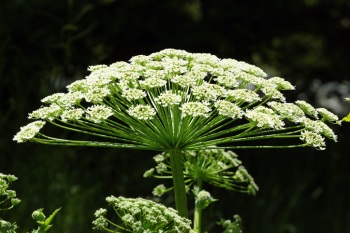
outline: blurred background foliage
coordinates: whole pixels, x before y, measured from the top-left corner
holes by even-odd
[[[0,147],[0,172],[15,175],[20,179],[12,185],[23,202],[3,218],[20,224],[20,232],[25,232],[36,226],[30,216],[35,209],[42,208],[48,213],[62,206],[51,232],[80,233],[91,232],[94,209],[105,206],[104,198],[109,195],[121,195],[129,197],[148,197],[158,181],[142,179],[142,173],[153,165],[153,152],[113,150],[97,148],[68,148],[29,144],[16,144],[11,139],[18,129],[29,122],[26,118],[28,113],[40,107],[40,99],[55,92],[64,92],[66,85],[87,75],[87,66],[97,64],[108,64],[121,60],[126,61],[135,55],[152,53],[165,48],[184,49],[191,52],[205,52],[214,54],[221,58],[233,58],[254,64],[262,68],[272,76],[282,76],[297,86],[297,90],[287,93],[288,100],[303,99],[319,107],[326,107],[343,117],[350,111],[350,104],[342,100],[350,95],[350,0],[263,0],[259,1],[201,0],[168,0],[164,1],[136,0],[129,1],[113,0],[79,1],[10,0],[2,2],[0,8],[0,126],[1,130]],[[339,136],[339,143],[329,142],[326,151],[317,151],[312,149],[236,151],[260,187],[256,198],[222,190],[210,189],[214,197],[220,199],[205,212],[205,221],[207,232],[221,232],[214,223],[219,217],[231,218],[234,213],[242,216],[245,233],[260,232],[271,233],[350,232],[349,169],[349,124],[334,128]],[[162,201],[172,204],[172,196]]]

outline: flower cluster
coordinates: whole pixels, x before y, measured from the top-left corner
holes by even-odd
[[[98,65],[89,67],[90,74],[84,79],[76,81],[67,86],[68,93],[57,93],[41,99],[45,105],[29,114],[29,118],[38,120],[36,124],[22,127],[20,132],[13,139],[18,142],[31,141],[48,144],[98,146],[155,150],[160,151],[173,150],[196,150],[218,146],[234,149],[242,148],[275,147],[268,144],[259,145],[255,142],[243,146],[236,143],[243,141],[256,141],[262,139],[289,138],[299,138],[298,144],[290,145],[281,145],[281,147],[294,147],[311,146],[317,148],[324,148],[324,136],[335,139],[331,131],[325,135],[321,131],[312,129],[304,123],[304,118],[331,123],[340,123],[338,117],[324,108],[316,109],[304,101],[288,104],[281,91],[294,90],[294,86],[279,76],[268,78],[266,73],[258,67],[232,59],[220,59],[212,54],[190,53],[182,50],[166,49],[146,56],[141,55],[131,58],[129,62],[117,62],[110,65]],[[105,141],[64,140],[38,133],[44,121],[65,129],[101,137]],[[305,131],[318,135],[313,137]]]
[[[209,149],[205,150],[200,150],[197,152],[186,152],[184,156],[184,178],[188,189],[204,182],[214,186],[246,193],[254,196],[258,190],[258,188],[252,177],[242,165],[242,163],[238,158],[237,154],[231,151],[227,151],[220,149]],[[165,153],[155,155],[154,159],[157,164],[155,168],[150,169],[144,173],[144,177],[167,178],[171,179],[171,173],[169,155]],[[157,196],[161,196],[172,188],[167,188],[162,184],[154,188],[153,195]]]
[[[149,200],[147,200],[140,198],[128,198],[111,196],[106,198],[107,203],[112,207],[123,224],[121,225],[117,225],[106,217],[107,213],[107,210],[102,208],[97,210],[95,214],[96,219],[93,221],[94,229],[107,231],[108,232],[120,232],[120,230],[127,232],[142,233],[183,233],[194,233],[191,229],[191,221],[178,215],[177,211],[171,208],[168,208],[162,205]],[[117,231],[112,228],[118,229]]]

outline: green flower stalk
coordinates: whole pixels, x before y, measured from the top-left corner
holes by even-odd
[[[210,54],[190,53],[182,50],[166,49],[148,56],[142,55],[133,57],[129,62],[117,62],[108,66],[104,65],[91,66],[88,70],[92,72],[84,79],[76,81],[67,86],[68,93],[57,93],[42,99],[44,106],[29,114],[29,118],[35,121],[24,127],[15,135],[14,140],[18,142],[30,141],[43,144],[69,146],[92,146],[160,151],[170,153],[173,160],[182,160],[182,151],[187,151],[214,148],[238,149],[253,148],[290,148],[310,146],[321,150],[325,149],[325,136],[336,141],[336,135],[324,122],[339,123],[338,117],[325,109],[315,109],[306,102],[287,103],[281,91],[295,89],[290,83],[279,77],[268,78],[265,72],[258,67],[232,59],[220,59]],[[42,129],[45,123],[67,130],[96,137],[92,140],[63,139],[47,135]],[[176,185],[175,196],[176,203],[186,203],[186,199],[183,195],[184,186],[181,176],[182,170],[180,161],[172,161],[173,178]],[[187,216],[187,209],[184,204],[176,207],[182,216]],[[265,139],[279,139],[280,145],[270,144],[277,141]],[[292,142],[285,139],[297,139]]]
[[[238,157],[238,155],[231,151],[226,151],[222,149],[209,149],[205,150],[200,150],[196,152],[191,151],[185,152],[182,161],[184,165],[184,179],[186,186],[186,190],[189,190],[195,187],[199,188],[198,192],[201,191],[204,183],[217,187],[240,192],[250,195],[255,195],[259,189],[253,178],[244,167]],[[157,164],[155,167],[150,169],[144,173],[144,177],[152,177],[160,179],[172,179],[172,174],[169,155],[165,153],[154,156],[154,159]],[[154,188],[153,195],[161,197],[165,193],[173,189],[174,188],[166,188],[163,183]]]
[[[258,190],[258,187],[255,183],[252,177],[242,165],[242,162],[238,159],[238,155],[231,151],[226,151],[222,149],[209,149],[205,150],[200,150],[196,152],[190,151],[185,152],[183,157],[184,171],[184,178],[187,190],[192,189],[195,197],[194,216],[194,226],[193,228],[195,232],[202,232],[201,230],[202,210],[206,208],[212,202],[216,201],[208,192],[203,189],[203,185],[206,183],[213,186],[241,192],[250,195],[255,195]],[[144,173],[144,177],[152,177],[162,179],[171,179],[172,175],[169,155],[164,153],[154,156],[154,159],[157,164],[155,168],[150,169]],[[167,188],[162,184],[154,188],[153,195],[157,196],[161,196],[165,193],[173,189],[173,188]]]
[[[171,208],[168,208],[162,205],[149,200],[147,200],[140,198],[128,198],[111,196],[106,198],[106,200],[113,209],[118,219],[112,220],[107,217],[107,210],[102,208],[98,209],[95,213],[96,218],[93,222],[93,229],[106,231],[107,232],[116,232],[151,233],[195,233],[191,229],[191,221],[178,215],[177,211]],[[116,223],[119,218],[120,223]]]

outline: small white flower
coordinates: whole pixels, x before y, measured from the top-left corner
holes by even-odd
[[[100,123],[108,118],[113,115],[113,112],[111,108],[103,105],[96,105],[89,107],[86,111],[87,115],[86,118],[96,123]]]
[[[165,91],[167,92],[161,93],[156,99],[155,97],[155,102],[163,106],[164,107],[166,107],[174,105],[179,105],[182,100],[182,97],[180,95],[174,94],[169,91]]]
[[[255,66],[242,61],[241,61],[237,63],[237,68],[238,68],[248,73],[258,77],[266,77],[267,75],[263,70],[258,67]]]
[[[161,174],[166,171],[167,171],[168,168],[166,164],[161,162],[162,163],[159,163],[156,167],[157,173]]]
[[[269,106],[274,110],[283,118],[285,118],[295,123],[300,122],[301,118],[302,118],[305,116],[303,111],[297,106],[291,103],[284,103],[276,102],[272,101],[267,104]]]
[[[147,105],[137,105],[131,107],[127,110],[128,114],[140,120],[149,120],[153,119],[153,118],[156,114],[156,112],[151,106]]]
[[[110,90],[109,88],[105,86],[106,87],[97,87],[89,89],[89,91],[85,94],[84,95],[85,100],[88,102],[93,103],[97,103],[102,102],[105,97],[111,94]]]
[[[69,107],[74,106],[78,104],[79,104],[84,96],[82,93],[77,91],[78,92],[70,92],[63,95],[58,99],[56,103],[62,107],[65,108],[71,108]]]
[[[267,82],[272,84],[276,85],[276,89],[281,90],[295,90],[295,88],[291,83],[287,81],[282,78],[278,77],[273,77],[269,79],[268,78]]]
[[[233,88],[238,87],[239,83],[235,75],[229,72],[224,72],[224,73],[220,75],[215,78],[214,77],[214,81],[218,81],[216,82],[224,86],[229,88]]]
[[[279,100],[283,102],[285,102],[285,98],[281,92],[276,89],[276,85],[272,84],[268,84],[270,85],[266,85],[261,88],[261,91],[267,96],[272,97],[270,98],[275,99]]]
[[[192,93],[196,98],[198,100],[210,101],[214,101],[219,97],[225,93],[225,88],[215,84],[211,84],[204,82],[202,85],[193,87],[192,89]]]
[[[100,64],[98,65],[93,65],[88,67],[88,71],[94,71],[108,67],[106,66],[108,65]]]
[[[198,116],[209,117],[209,114],[208,114],[211,110],[207,105],[199,102],[187,102],[189,103],[184,103],[180,108],[182,112],[182,116],[184,117],[188,115],[191,116],[196,117]]]
[[[251,90],[247,89],[236,89],[234,90],[230,90],[226,91],[225,96],[228,99],[226,100],[230,100],[238,102],[245,102],[250,103],[252,102],[261,100],[261,99],[258,94]]]
[[[82,109],[78,108],[72,108],[74,109],[69,109],[64,111],[60,116],[63,122],[71,121],[76,121],[82,118],[84,111]]]
[[[50,95],[42,99],[41,102],[49,104],[53,103],[57,103],[57,102],[61,97],[65,95],[65,93],[56,93],[51,95]]]
[[[39,119],[52,121],[59,117],[62,113],[65,110],[60,106],[56,104],[51,104],[51,105],[46,107],[42,107],[37,110],[36,110],[29,114],[28,118],[31,119]]]
[[[44,126],[46,122],[44,121],[35,121],[33,122],[28,124],[28,125],[21,127],[19,132],[14,136],[13,140],[19,142],[17,143],[21,143],[29,140],[35,137],[36,134],[39,133],[40,129]]]
[[[301,121],[301,122],[305,127],[306,130],[314,132],[318,134],[321,134],[335,141],[337,141],[337,135],[335,135],[331,128],[321,121],[315,121],[304,117]]]
[[[90,89],[89,84],[88,84],[86,79],[81,79],[83,80],[78,80],[68,85],[67,88],[69,92],[76,92],[85,93]]]
[[[122,92],[122,97],[126,98],[129,101],[145,98],[143,97],[146,97],[146,92],[142,90],[134,88],[130,88],[128,89],[124,89]]]
[[[333,123],[340,124],[340,122],[338,116],[328,110],[324,108],[318,108],[316,109],[317,111],[323,118],[325,120]]]
[[[300,138],[301,140],[306,142],[306,144],[315,148],[322,150],[324,150],[326,145],[325,144],[324,138],[320,135],[316,133],[309,131],[303,131],[302,133],[301,131],[301,136]]]
[[[158,163],[163,162],[166,158],[164,154],[159,154],[153,157],[153,159]]]
[[[241,118],[243,114],[243,112],[240,107],[239,107],[235,104],[225,100],[220,100],[216,102],[214,106],[217,108],[219,115],[226,116],[234,119],[239,118]]]
[[[166,81],[163,79],[151,77],[144,80],[141,80],[140,83],[143,88],[145,87],[148,88],[161,87],[166,85],[167,81]]]
[[[299,100],[295,102],[304,112],[310,116],[311,116],[316,119],[318,119],[318,113],[314,107],[310,104],[304,101],[300,100]]]
[[[133,224],[134,220],[135,221],[133,216],[130,214],[124,214],[126,215],[122,216],[122,221],[128,224]]]
[[[197,83],[203,80],[207,74],[206,72],[200,71],[191,71],[182,75],[177,75],[171,78],[171,82],[173,83],[177,83],[180,86],[184,88],[195,86],[197,85]]]
[[[262,128],[282,129],[284,125],[284,122],[280,119],[278,115],[274,114],[266,113],[260,110],[263,108],[259,108],[259,107],[253,110],[248,110],[245,115],[247,119],[255,124],[256,124],[257,127]]]
[[[98,219],[98,217],[106,215],[107,211],[106,209],[101,208],[97,210],[96,210],[94,214],[96,218],[97,217]]]
[[[207,53],[197,53],[192,55],[196,63],[209,65],[210,66],[215,67],[219,65],[220,61],[220,60],[217,56]]]
[[[142,55],[138,55],[136,56],[135,56],[130,59],[130,63],[133,64],[138,64],[143,65],[147,64],[150,60],[149,56]]]

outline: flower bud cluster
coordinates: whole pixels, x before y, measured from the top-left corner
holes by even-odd
[[[93,221],[94,229],[100,229],[110,231],[108,228],[109,224],[123,228],[128,232],[143,233],[161,233],[165,232],[184,233],[194,233],[191,229],[191,221],[183,217],[179,216],[176,210],[164,206],[164,205],[156,203],[152,201],[140,198],[128,198],[111,196],[106,198],[106,200],[111,207],[115,210],[116,214],[121,220],[123,225],[120,226],[107,219],[107,210],[102,208],[98,209],[95,213],[96,219]]]

